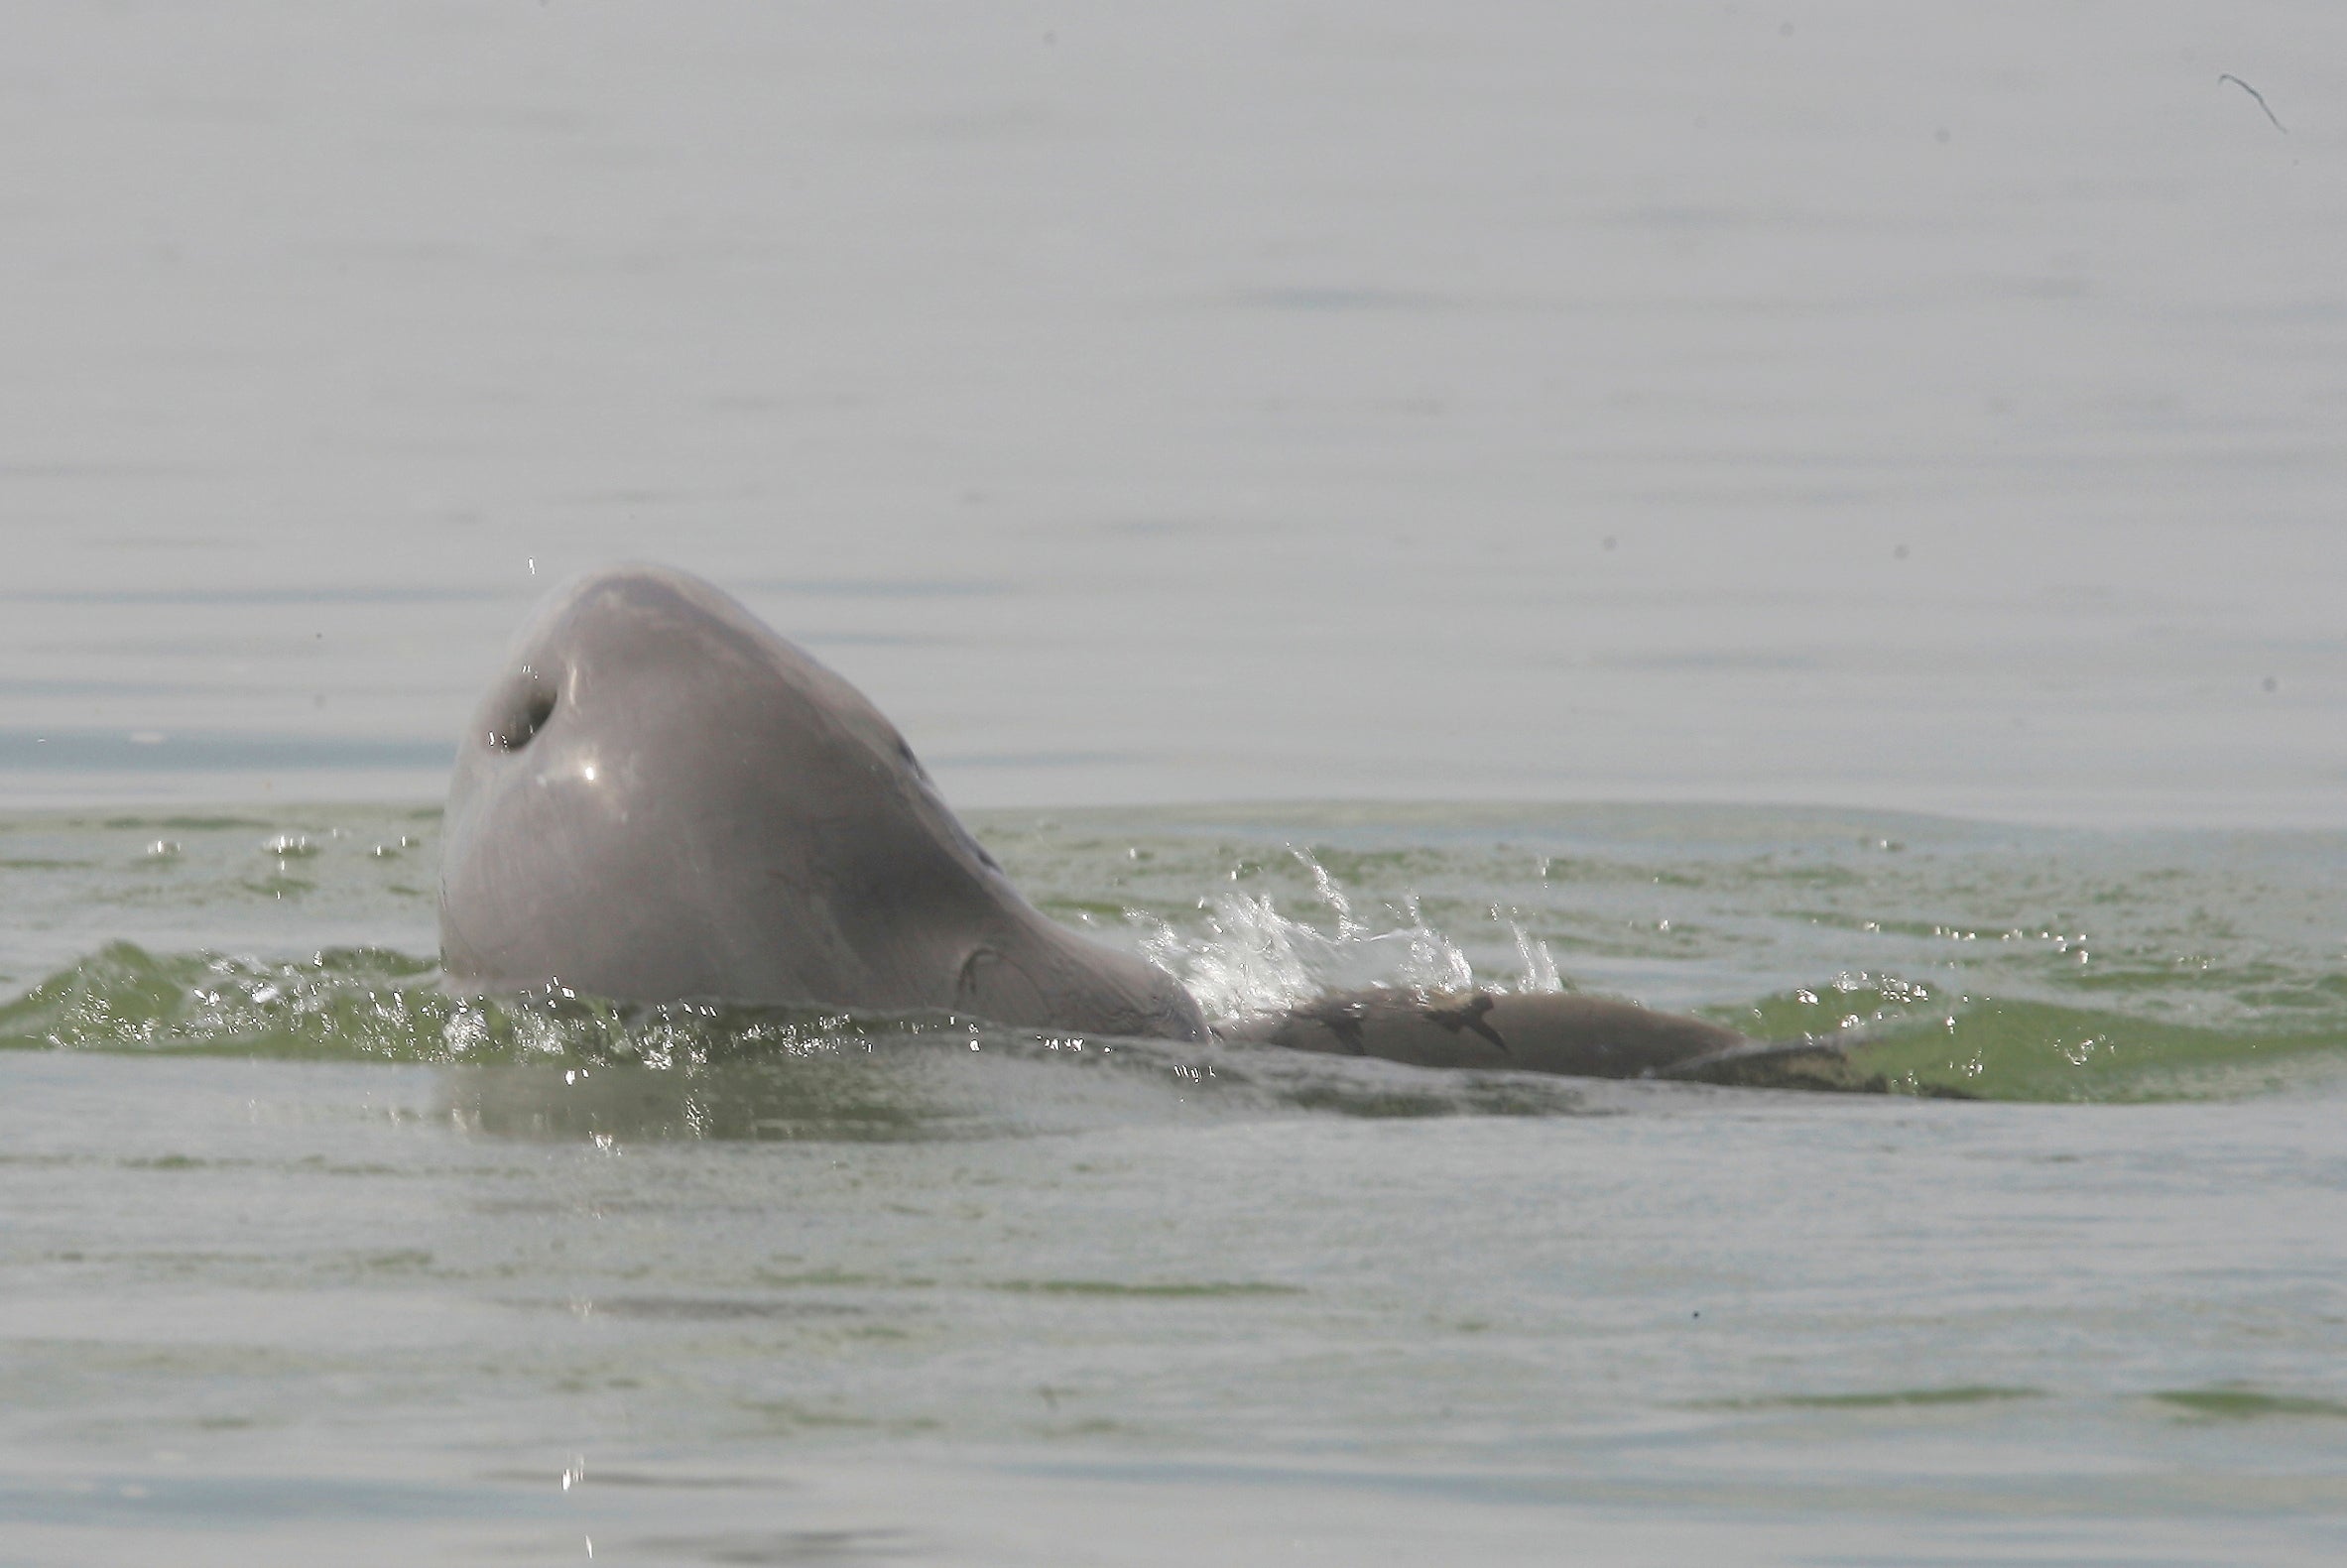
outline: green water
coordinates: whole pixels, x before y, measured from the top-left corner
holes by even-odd
[[[1175,968],[1217,1016],[1291,1005],[1327,988],[1384,985],[1566,986],[1701,1014],[1760,1038],[1834,1037],[1892,1091],[2019,1100],[2191,1099],[2279,1091],[2347,1064],[2347,834],[2097,833],[1785,809],[1350,807],[993,814],[975,825],[1014,877],[1048,912]],[[439,1062],[635,1062],[681,1067],[819,1052],[920,1052],[967,1029],[960,1022],[690,1007],[621,1008],[580,998],[482,1000],[444,990],[433,969],[433,812],[339,807],[233,815],[26,815],[0,822],[0,884],[17,917],[0,941],[0,1046]],[[985,1043],[1014,1052],[1057,1046],[987,1028]]]
[[[955,1019],[459,996],[435,976],[432,811],[337,806],[191,814],[20,814],[0,827],[0,1522],[31,1563],[322,1561],[371,1541],[380,1560],[805,1561],[1275,1561],[1291,1540],[1361,1561],[1669,1561],[2327,1563],[2347,1534],[2342,1076],[2340,835],[2084,832],[1847,812],[1670,807],[1313,806],[982,814],[975,829],[1047,910],[1175,968],[1217,1016],[1356,985],[1580,986],[1777,1035],[1832,1034],[1891,1094],[1827,1094],[1421,1070],[1379,1061],[1008,1031]]]

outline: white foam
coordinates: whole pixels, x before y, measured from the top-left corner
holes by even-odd
[[[1548,947],[1510,921],[1524,970],[1513,979],[1479,978],[1461,945],[1425,920],[1415,893],[1407,898],[1387,929],[1375,929],[1358,914],[1340,883],[1305,852],[1290,850],[1308,872],[1333,931],[1280,910],[1271,898],[1232,890],[1201,901],[1199,928],[1188,932],[1144,911],[1127,911],[1145,956],[1179,978],[1211,1019],[1226,1019],[1297,1007],[1327,993],[1383,987],[1431,993],[1503,986],[1525,992],[1565,990]]]

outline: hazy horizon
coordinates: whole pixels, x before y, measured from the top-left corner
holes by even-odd
[[[2345,553],[2330,544],[2346,483],[2346,18],[2320,8],[1667,6],[1600,14],[1525,6],[901,11],[840,6],[632,9],[556,5],[28,7],[0,84],[22,178],[5,203],[0,383],[0,803],[438,793],[435,767],[538,592],[608,560],[653,557],[707,574],[870,692],[964,806],[1343,797],[1805,801],[2083,822],[2347,823]]]

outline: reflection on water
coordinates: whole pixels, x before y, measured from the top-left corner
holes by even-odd
[[[830,1143],[919,1142],[1064,1135],[1113,1126],[1208,1123],[1313,1113],[1365,1119],[1579,1115],[1595,1107],[1587,1084],[1516,1074],[1429,1074],[1381,1062],[1338,1060],[1271,1049],[1189,1047],[1157,1042],[1060,1039],[952,1028],[941,1041],[868,1036],[776,1053],[779,1059],[730,1059],[657,1068],[635,1061],[451,1067],[443,1073],[441,1114],[468,1130],[492,1136],[611,1143],[686,1139]],[[1831,1077],[1775,1075],[1763,1081],[1789,1087],[1846,1087]]]
[[[492,1135],[569,1140],[767,1139],[860,1142],[947,1136],[950,1122],[978,1126],[971,1110],[939,1102],[915,1072],[897,1071],[859,1050],[848,1060],[815,1052],[775,1063],[733,1062],[680,1071],[661,1071],[626,1065],[595,1067],[517,1066],[452,1069],[444,1076],[448,1115],[465,1128]]]

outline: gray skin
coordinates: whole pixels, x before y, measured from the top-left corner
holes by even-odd
[[[632,566],[600,573],[571,586],[524,634],[463,737],[444,819],[440,897],[441,965],[454,980],[486,988],[563,987],[616,1000],[660,1003],[691,998],[894,1011],[951,1010],[1022,1027],[1187,1039],[1208,1037],[1197,1005],[1172,976],[1138,958],[1090,943],[1036,910],[948,810],[900,734],[860,693],[707,583],[674,570]]]
[[[1652,1011],[1625,1001],[1574,994],[1482,992],[1423,995],[1407,991],[1368,991],[1328,997],[1285,1013],[1227,1023],[1218,1032],[1225,1041],[1272,1045],[1313,1052],[1365,1056],[1431,1067],[1526,1071],[1603,1078],[1677,1078],[1727,1084],[1844,1090],[1882,1090],[1882,1082],[1853,1072],[1840,1045],[1819,1039],[1762,1042],[1703,1020]]]
[[[1172,975],[1086,940],[1034,909],[945,805],[902,736],[861,694],[711,585],[679,571],[636,565],[598,573],[568,588],[525,631],[462,740],[444,818],[439,910],[443,969],[453,980],[485,990],[560,988],[626,1002],[716,1000],[888,1012],[949,1011],[1019,1027],[1199,1041],[1213,1038],[1195,1003]],[[1608,1077],[1686,1076],[1775,1082],[1779,1062],[1815,1057],[1817,1046],[1763,1046],[1711,1024],[1577,995],[1366,993],[1225,1026],[1225,1040],[1441,1065]]]
[[[1331,997],[1290,1012],[1225,1026],[1224,1037],[1313,1051],[1370,1056],[1430,1066],[1514,1069],[1608,1077],[1648,1076],[1686,1061],[1751,1045],[1742,1034],[1696,1019],[1653,1012],[1625,1002],[1570,994],[1474,993],[1423,997],[1398,990]]]

